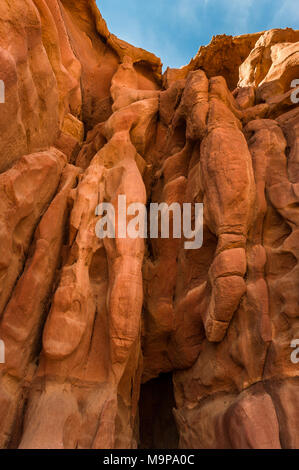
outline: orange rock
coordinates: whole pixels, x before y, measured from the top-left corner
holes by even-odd
[[[299,374],[292,344],[298,338],[299,274],[299,114],[298,105],[293,99],[293,79],[299,79],[298,30],[273,30],[239,37],[216,36],[182,69],[168,69],[162,76],[160,59],[115,37],[109,31],[93,0],[17,0],[0,4],[0,78],[5,84],[5,103],[0,104],[0,339],[4,341],[6,362],[0,365],[0,448],[134,448],[153,445],[187,448],[298,448],[298,400]],[[99,219],[95,208],[102,202],[110,202],[118,215],[118,196],[126,196],[126,205],[158,203],[204,203],[203,246],[196,250],[185,249],[183,239],[97,238],[96,229]],[[117,214],[116,229],[121,223]]]

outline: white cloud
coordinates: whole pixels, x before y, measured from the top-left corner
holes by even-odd
[[[245,33],[249,32],[249,24],[252,12],[253,0],[231,0],[228,4],[227,22],[231,25],[233,25],[232,31],[236,34],[241,33]]]
[[[275,13],[272,19],[269,27],[275,28],[281,26],[288,26],[291,24],[297,24],[297,29],[299,26],[299,9],[297,0],[283,0],[280,2],[280,7]]]
[[[249,23],[253,5],[255,0],[175,0],[172,5],[175,12],[186,25],[193,28],[198,27],[207,27],[206,21],[212,25],[214,20],[224,23],[224,27],[226,27],[235,34],[248,31]],[[214,18],[215,12],[218,12],[219,17]],[[213,35],[213,31],[211,31],[211,36]],[[261,0],[258,1],[261,5]],[[209,18],[212,14],[214,15],[210,18]]]

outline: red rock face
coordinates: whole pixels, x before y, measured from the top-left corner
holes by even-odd
[[[0,4],[0,79],[5,83],[5,103],[0,105],[0,338],[5,344],[5,363],[0,365],[0,448],[133,448],[140,447],[221,448],[299,448],[299,366],[292,343],[299,338],[299,91],[292,82],[299,77],[299,32],[288,29],[237,37],[218,36],[183,69],[169,69],[161,76],[161,62],[154,55],[125,43],[110,33],[93,0],[17,0]],[[125,195],[127,203],[204,203],[203,246],[197,250],[185,249],[184,239],[98,238],[94,232],[98,219],[94,212],[99,202],[109,202],[118,210],[118,195]]]

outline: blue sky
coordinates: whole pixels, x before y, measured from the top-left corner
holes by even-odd
[[[97,0],[98,6],[109,27],[110,31],[122,39],[137,46],[153,52],[160,57],[164,65],[164,70],[167,66],[174,67],[180,67],[188,63],[198,50],[199,46],[208,44],[211,40],[213,35],[222,34],[236,35],[256,32],[268,29],[291,27],[299,30],[299,5],[298,0]]]

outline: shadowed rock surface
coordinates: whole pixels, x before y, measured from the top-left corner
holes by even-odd
[[[0,4],[0,78],[5,84],[5,103],[0,105],[0,338],[5,344],[5,363],[0,365],[0,448],[92,448],[97,449],[151,447],[209,448],[299,448],[299,364],[291,360],[291,342],[299,337],[299,107],[291,96],[299,97],[299,89],[291,88],[293,80],[299,79],[299,30],[274,30],[239,37],[217,36],[183,69],[169,69],[163,74],[160,59],[111,35],[93,0],[16,0]],[[184,239],[99,239],[95,234],[97,204],[110,201],[117,210],[119,195],[126,195],[127,203],[204,203],[204,240],[201,249],[185,250]]]

